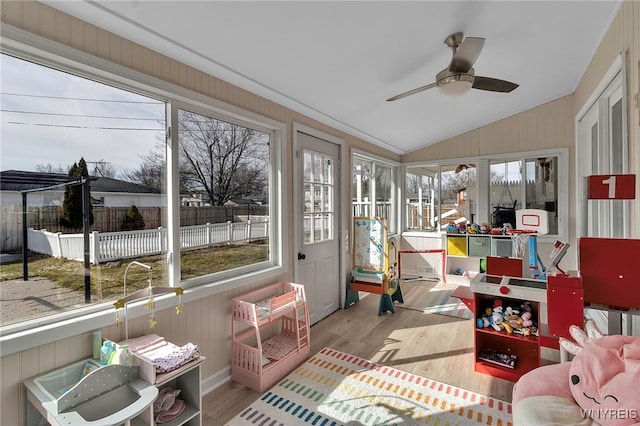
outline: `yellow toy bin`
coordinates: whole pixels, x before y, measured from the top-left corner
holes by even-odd
[[[451,256],[467,256],[467,240],[466,235],[447,235],[447,254]]]

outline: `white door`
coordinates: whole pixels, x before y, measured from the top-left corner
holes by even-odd
[[[340,270],[339,193],[340,149],[338,145],[298,131],[295,159],[295,166],[296,193],[294,197],[297,233],[295,259],[295,281],[304,285],[308,302],[311,324],[315,323],[339,309]]]
[[[627,238],[629,234],[630,214],[630,206],[628,200],[586,200],[585,177],[592,175],[627,173],[628,149],[626,134],[626,98],[624,94],[624,62],[614,64],[601,83],[602,90],[594,92],[593,97],[578,114],[576,156],[577,183],[582,187],[580,195],[581,199],[578,210],[578,237],[582,236],[608,238]],[[626,334],[636,335],[640,324],[637,316],[624,315],[616,312],[586,309],[587,316],[596,320],[599,326],[608,329],[608,334],[621,334],[624,328]]]
[[[578,126],[577,165],[579,181],[582,185],[586,176],[604,174],[625,173],[627,169],[627,147],[623,134],[625,127],[623,119],[624,111],[623,107],[622,86],[620,79],[616,77],[607,88],[597,102],[593,104],[579,121]],[[627,237],[628,231],[628,202],[617,200],[589,200],[583,215],[580,219],[586,222],[581,224],[581,235],[593,237],[607,237],[620,238]]]

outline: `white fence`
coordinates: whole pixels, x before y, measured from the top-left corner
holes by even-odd
[[[138,257],[157,254],[165,252],[167,247],[167,228],[162,228],[150,230],[99,233],[95,232],[89,233],[90,262],[96,264],[121,259]],[[180,243],[181,249],[197,249],[221,244],[262,239],[268,237],[268,221],[231,222],[183,227],[180,230]],[[84,245],[83,234],[66,234],[49,232],[45,230],[36,230],[29,228],[28,233],[28,246],[30,251],[56,257],[61,257],[80,261],[84,260]]]

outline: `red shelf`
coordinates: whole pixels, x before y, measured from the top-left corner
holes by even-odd
[[[540,338],[534,335],[526,336],[514,333],[509,334],[505,331],[498,331],[490,327],[486,328],[475,327],[475,371],[515,382],[524,374],[540,366]],[[478,354],[485,348],[509,354],[513,354],[517,356],[516,367],[512,369],[478,359]],[[485,308],[491,305],[496,296],[474,293],[475,312],[484,312]],[[531,303],[534,321],[538,320],[540,307],[536,301]],[[503,297],[503,305],[508,305],[511,299]],[[516,303],[517,307],[521,303]]]
[[[523,360],[519,359],[516,368],[512,369],[499,366],[495,364],[480,360],[476,360],[475,367],[476,372],[487,374],[507,380],[516,382],[522,375],[538,367],[538,363],[526,358]]]
[[[510,339],[514,339],[528,343],[532,344],[537,345],[539,344],[539,340],[537,336],[525,336],[520,334],[514,333],[510,334],[505,331],[498,331],[494,329],[489,327],[490,328],[476,328],[476,332],[483,333],[500,336],[502,338]]]

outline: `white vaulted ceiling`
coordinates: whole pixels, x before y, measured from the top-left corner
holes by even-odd
[[[49,5],[337,128],[399,154],[407,153],[572,93],[620,6],[620,1],[314,1],[232,1],[43,1]],[[448,98],[433,89],[393,102],[384,101],[394,95],[433,82],[436,74],[450,64],[451,50],[442,43],[449,34],[463,31],[465,36],[486,38],[484,47],[474,66],[477,75],[517,82],[521,86],[509,94],[472,90],[460,97]]]

